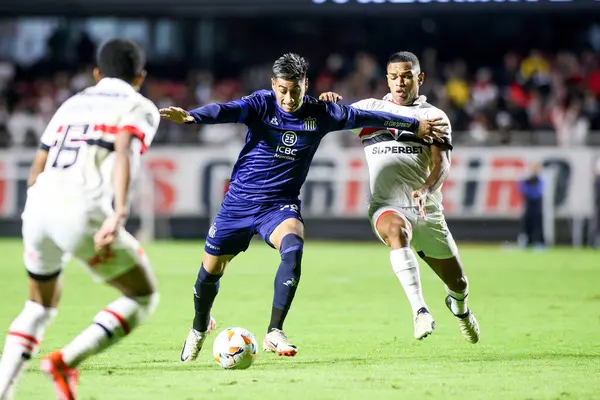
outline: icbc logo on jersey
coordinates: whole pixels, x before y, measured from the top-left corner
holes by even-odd
[[[284,144],[277,146],[277,152],[276,157],[294,160],[294,155],[295,156],[298,150],[292,147],[297,143],[298,139],[297,134],[292,131],[287,131],[282,134],[281,141]]]

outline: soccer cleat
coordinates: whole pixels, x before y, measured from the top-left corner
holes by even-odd
[[[56,394],[58,400],[76,400],[76,388],[78,381],[78,373],[76,369],[68,367],[63,360],[62,354],[59,350],[51,353],[42,358],[40,366],[41,371],[49,377],[53,381]]]
[[[460,330],[464,338],[471,343],[475,344],[479,341],[480,335],[478,323],[473,313],[468,309],[466,313],[459,315],[455,315],[459,325]],[[445,302],[448,308],[453,314],[451,306],[451,297],[447,295]]]
[[[435,321],[433,317],[427,309],[423,307],[417,311],[417,314],[414,320],[414,336],[416,340],[421,340],[432,334],[435,328]]]
[[[187,338],[183,345],[181,353],[180,358],[182,362],[188,362],[196,360],[205,340],[210,333],[216,328],[216,322],[211,316],[208,328],[206,332],[199,332],[192,328],[189,333]]]
[[[267,333],[263,341],[263,351],[277,353],[278,356],[283,356],[292,357],[296,355],[298,351],[296,346],[295,346],[289,342],[284,332],[280,330],[276,329],[272,329],[271,332]]]

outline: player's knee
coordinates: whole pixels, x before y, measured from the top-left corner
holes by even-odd
[[[136,315],[137,323],[140,324],[144,323],[155,313],[158,306],[160,302],[160,295],[157,291],[151,294],[146,296],[138,296],[133,299],[138,303],[139,307]]]
[[[280,253],[282,262],[281,266],[288,270],[288,275],[290,275],[290,279],[294,278],[299,281],[301,274],[301,264],[303,253],[304,240],[299,236],[295,234],[288,234],[281,240]]]
[[[41,340],[45,329],[55,318],[58,312],[56,308],[46,307],[39,303],[29,300],[27,300],[21,313],[13,322],[10,328],[10,331],[33,334],[40,342]]]
[[[446,285],[451,288],[454,291],[458,292],[462,292],[466,290],[468,285],[468,282],[466,276],[462,276],[455,279],[451,283],[451,285],[449,284]]]
[[[214,275],[222,275],[224,272],[226,267],[231,260],[235,256],[231,255],[214,256],[210,254],[205,252],[202,262],[202,266],[209,274]]]
[[[387,234],[388,240],[392,245],[395,244],[399,245],[401,247],[405,247],[410,244],[411,236],[411,231],[409,226],[401,220],[399,219],[390,222],[387,229]]]

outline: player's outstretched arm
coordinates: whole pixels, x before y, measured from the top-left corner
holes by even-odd
[[[345,129],[350,129],[366,127],[378,127],[398,129],[400,131],[407,131],[412,132],[418,137],[429,143],[435,141],[444,143],[445,128],[449,125],[442,118],[438,118],[426,120],[418,120],[414,118],[406,117],[385,112],[361,110],[350,106],[346,106],[349,110],[348,126]]]
[[[159,110],[161,117],[177,123],[182,123],[213,124],[236,123],[243,122],[247,110],[245,109],[244,104],[239,101],[235,101],[218,105],[218,103],[211,104],[188,111],[182,108],[173,106]]]
[[[179,107],[171,106],[167,108],[163,108],[159,110],[161,117],[176,123],[190,123],[194,122],[193,116],[187,111]]]

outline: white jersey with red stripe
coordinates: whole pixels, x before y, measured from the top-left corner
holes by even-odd
[[[365,128],[352,131],[359,135],[364,147],[370,177],[371,205],[389,205],[399,207],[416,207],[417,203],[412,197],[412,192],[418,189],[425,183],[429,176],[431,168],[431,146],[410,132],[381,128]],[[447,116],[443,111],[426,102],[426,96],[419,96],[411,106],[403,106],[393,102],[389,94],[383,99],[367,99],[357,102],[351,105],[361,110],[381,111],[421,119],[429,119],[441,117],[448,125],[444,139],[447,146],[451,149],[451,127]],[[429,195],[426,206],[433,206],[438,209],[442,210],[442,195],[439,189]]]
[[[131,159],[131,178],[135,179],[140,167],[140,155],[151,145],[160,121],[159,111],[156,106],[127,83],[115,78],[103,78],[94,86],[90,87],[75,95],[63,103],[51,120],[41,138],[41,148],[49,152],[44,171],[39,176],[35,185],[37,192],[69,191],[76,192],[83,196],[76,196],[94,207],[99,205],[105,212],[110,209],[113,196],[112,176],[114,161],[114,144],[116,135],[125,133],[135,135],[139,140],[133,140]]]

